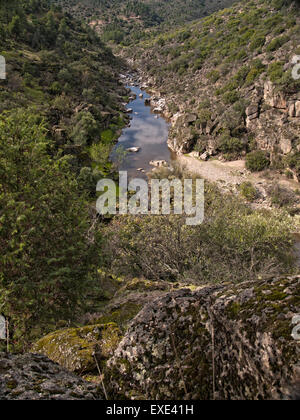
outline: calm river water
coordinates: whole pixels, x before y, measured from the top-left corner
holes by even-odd
[[[130,127],[124,129],[116,147],[122,146],[122,148],[127,149],[133,147],[138,147],[141,149],[136,153],[128,153],[125,158],[121,166],[120,170],[127,170],[129,178],[138,177],[142,177],[146,178],[146,172],[149,172],[153,167],[148,163],[152,160],[166,160],[168,163],[171,159],[171,153],[167,146],[167,142],[169,126],[165,119],[159,115],[152,113],[150,106],[144,105],[144,100],[150,97],[146,92],[135,86],[129,86],[133,93],[137,95],[136,99],[132,101],[127,105],[127,109],[131,108],[133,111],[131,115],[132,118]],[[140,168],[144,169],[145,173],[136,170]],[[143,98],[138,97],[143,93]]]

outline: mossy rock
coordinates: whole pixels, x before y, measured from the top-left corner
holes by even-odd
[[[125,285],[118,290],[117,295],[124,295],[124,293],[129,292],[134,292],[132,291],[140,292],[163,291],[168,291],[170,290],[175,286],[165,281],[152,281],[142,278],[135,278],[125,283]]]
[[[122,338],[118,326],[114,323],[101,324],[91,325],[79,328],[70,328],[57,331],[46,336],[34,344],[32,348],[32,353],[38,353],[46,356],[53,361],[56,362],[70,371],[82,374],[83,373],[95,372],[97,368],[94,355],[96,354],[98,360],[105,363],[106,359],[110,357]]]
[[[104,323],[111,322],[115,323],[120,327],[125,328],[130,321],[139,313],[143,306],[132,302],[127,302],[118,308],[111,309],[109,312],[102,314],[97,320],[97,323]]]
[[[151,400],[205,400],[210,399],[239,400],[284,399],[289,398],[290,389],[300,383],[299,341],[292,336],[294,316],[300,313],[300,275],[263,279],[236,284],[228,283],[213,285],[192,291],[187,288],[167,293],[147,305],[133,320],[112,358],[107,361],[105,373],[105,377],[110,397],[116,399],[136,399],[140,397]]]

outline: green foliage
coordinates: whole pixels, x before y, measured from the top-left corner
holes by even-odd
[[[257,196],[257,191],[255,187],[253,186],[251,182],[247,181],[244,181],[239,187],[240,194],[248,201],[250,202],[254,201]]]
[[[258,149],[247,154],[246,159],[246,167],[251,171],[261,171],[265,169],[270,165],[270,161],[267,153]]]
[[[84,199],[70,170],[67,158],[51,158],[47,151],[53,147],[46,137],[45,124],[32,114],[19,112],[13,115],[2,115],[0,119],[0,264],[0,311],[6,314],[11,320],[12,345],[17,349],[29,342],[39,330],[54,328],[59,319],[72,319],[83,303],[84,295],[88,283],[87,275],[90,257],[89,245],[86,240],[89,221]]]
[[[252,41],[250,45],[250,49],[251,51],[255,51],[255,50],[264,46],[266,41],[266,38],[263,36],[258,34],[252,37]]]
[[[277,215],[270,212],[251,212],[247,206],[230,196],[220,196],[206,184],[206,198],[205,221],[200,226],[187,227],[183,216],[128,216],[118,217],[104,230],[106,263],[115,274],[133,277],[142,275],[151,280],[160,280],[177,281],[198,284],[210,282],[216,283],[228,280],[238,282],[256,278],[259,275],[270,274],[271,266],[277,273],[288,268],[290,262],[291,240],[288,217],[282,213]]]
[[[223,101],[224,103],[230,105],[228,104],[233,104],[238,101],[240,97],[238,92],[235,90],[234,90],[224,93],[223,97]]]
[[[215,83],[220,77],[220,73],[216,70],[211,71],[208,75],[208,79],[213,83]]]
[[[115,139],[115,135],[113,131],[110,129],[108,129],[104,131],[101,134],[101,138],[103,141],[103,142],[107,143],[111,142]]]
[[[212,115],[210,110],[208,109],[201,109],[199,110],[198,119],[200,123],[205,123],[211,120],[211,115]]]
[[[71,137],[75,144],[80,146],[87,145],[91,144],[95,138],[97,134],[98,130],[98,125],[95,119],[91,113],[87,111],[83,111],[77,114],[74,120],[74,127],[71,133]]]
[[[267,47],[267,51],[273,52],[277,50],[285,44],[289,39],[288,37],[284,36],[283,37],[279,37],[274,39],[269,43]]]
[[[282,80],[283,74],[284,76],[283,63],[281,62],[273,62],[275,63],[271,63],[268,68],[268,75],[270,79],[272,82],[277,84],[281,82]]]
[[[115,123],[115,118],[122,113],[121,97],[127,93],[118,83],[119,62],[91,29],[55,7],[50,9],[47,1],[34,0],[33,2],[21,1],[12,1],[10,8],[0,3],[0,20],[5,33],[10,34],[2,40],[3,53],[10,66],[10,78],[2,86],[0,94],[1,110],[13,110],[19,107],[29,108],[34,106],[38,114],[44,117],[50,131],[62,133],[55,138],[57,148],[62,148],[67,153],[72,153],[74,157],[72,168],[78,176],[82,166],[89,166],[87,147],[101,139],[101,134]],[[118,129],[125,125],[122,119],[122,124],[117,120]]]
[[[221,8],[231,4],[233,0],[222,0],[221,2],[217,0],[175,0],[171,1],[127,0],[51,0],[56,4],[60,5],[78,18],[95,21],[100,20],[104,39],[127,45],[133,44],[142,37],[149,37],[149,29],[156,30],[161,27],[169,27],[204,17]],[[180,42],[188,41],[190,35],[189,31],[183,28],[179,32],[176,39]],[[159,45],[165,44],[163,38],[159,38]]]
[[[278,184],[274,184],[269,187],[268,192],[269,195],[271,199],[272,204],[277,207],[291,207],[296,201],[295,194],[291,191]]]
[[[286,164],[292,169],[296,172],[298,179],[300,179],[300,152],[295,152],[297,153],[290,154],[290,155],[286,157]]]
[[[17,16],[14,16],[8,26],[8,30],[11,35],[16,36],[20,35],[21,31],[21,21],[20,16],[16,15]]]
[[[243,142],[240,139],[232,137],[228,134],[225,134],[221,136],[218,142],[218,146],[220,150],[224,153],[230,153],[237,154],[243,150],[244,146]]]

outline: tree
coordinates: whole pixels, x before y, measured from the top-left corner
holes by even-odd
[[[16,36],[20,35],[21,29],[21,20],[19,16],[17,15],[15,15],[12,19],[8,26],[8,29],[11,35]]]
[[[87,111],[81,111],[76,117],[76,124],[73,129],[71,136],[73,140],[76,145],[84,146],[91,143],[94,140],[98,130],[98,126],[96,121],[91,113]]]
[[[12,342],[18,350],[23,342],[23,347],[40,333],[54,328],[58,320],[70,320],[79,311],[87,284],[87,275],[90,258],[90,249],[86,239],[89,224],[84,197],[69,169],[68,159],[64,158],[51,158],[47,152],[51,147],[51,143],[47,140],[45,127],[34,115],[20,112],[12,116],[3,114],[0,118],[0,311],[11,318]]]

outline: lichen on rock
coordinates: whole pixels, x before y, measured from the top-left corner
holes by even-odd
[[[17,355],[8,355],[0,352],[0,400],[99,400],[104,399],[101,388],[85,381],[51,361],[45,356],[33,354]]]
[[[193,292],[187,288],[169,293],[148,304],[135,318],[113,356],[107,363],[106,378],[111,394],[117,398],[172,399],[283,399],[287,389],[298,379],[300,366],[299,359],[299,343],[291,337],[292,328],[291,321],[294,315],[300,312],[300,275],[278,279],[262,280],[234,285],[220,285],[202,288]]]

